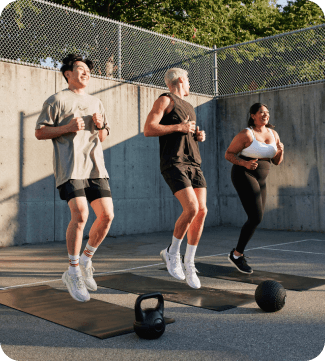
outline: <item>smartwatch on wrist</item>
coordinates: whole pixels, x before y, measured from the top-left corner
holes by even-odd
[[[104,123],[102,128],[98,128],[96,125],[96,129],[98,130],[101,130],[106,129],[109,134],[109,129],[107,124],[105,123]]]

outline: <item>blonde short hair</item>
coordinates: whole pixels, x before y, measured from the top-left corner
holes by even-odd
[[[188,77],[188,73],[187,70],[179,68],[169,68],[165,74],[165,75],[164,79],[167,86],[176,85],[178,82],[179,77]]]

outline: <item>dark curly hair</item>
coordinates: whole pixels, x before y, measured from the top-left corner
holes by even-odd
[[[88,59],[83,59],[80,55],[74,54],[68,54],[62,61],[63,65],[61,66],[60,70],[62,73],[67,82],[68,82],[68,80],[64,74],[67,70],[73,71],[73,66],[75,62],[80,61],[86,64],[90,70],[91,71],[92,70],[94,66],[92,61]]]
[[[262,106],[266,107],[268,109],[267,105],[262,103],[254,103],[250,108],[249,112],[248,127],[253,127],[254,125],[254,121],[252,117],[251,118],[251,114],[256,114]],[[265,126],[272,129],[276,127],[275,126],[269,123]]]

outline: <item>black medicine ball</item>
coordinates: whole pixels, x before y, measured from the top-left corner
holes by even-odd
[[[283,286],[279,283],[271,280],[267,280],[258,285],[255,292],[255,298],[256,302],[260,308],[266,312],[275,312],[280,310],[284,307],[286,299],[286,291]]]

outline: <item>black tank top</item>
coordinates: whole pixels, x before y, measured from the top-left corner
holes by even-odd
[[[186,164],[200,167],[201,159],[198,143],[193,134],[189,133],[187,134],[179,132],[176,132],[159,137],[160,151],[160,168],[161,172],[174,165],[179,164]],[[168,96],[174,101],[174,107],[171,112],[163,116],[159,124],[166,125],[179,124],[186,121],[185,120],[189,115],[189,121],[196,121],[196,115],[193,106],[184,100],[181,99],[177,96],[171,93],[165,93],[159,96]]]

